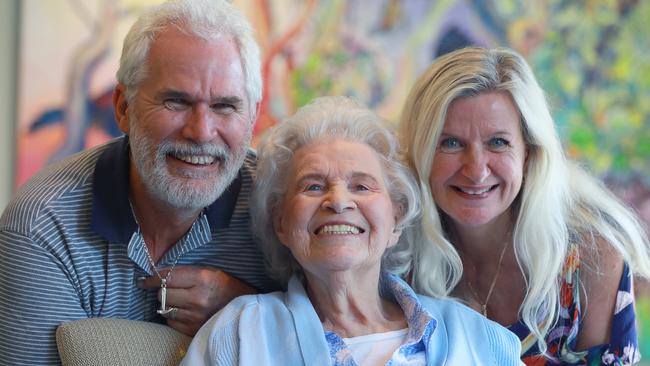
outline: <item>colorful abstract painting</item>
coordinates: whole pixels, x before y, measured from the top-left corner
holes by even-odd
[[[406,95],[418,74],[437,56],[466,45],[509,46],[526,56],[545,89],[568,154],[581,162],[601,178],[621,197],[635,207],[646,222],[650,221],[650,124],[650,1],[630,0],[552,0],[530,1],[500,0],[346,0],[234,0],[254,24],[263,53],[264,99],[255,131],[257,135],[316,96],[344,94],[360,99],[390,121],[397,121]],[[22,4],[17,167],[15,182],[18,187],[45,165],[84,148],[104,142],[119,133],[112,118],[111,94],[122,38],[138,13],[159,0],[23,0]],[[643,354],[650,355],[650,289],[641,284],[638,298]]]

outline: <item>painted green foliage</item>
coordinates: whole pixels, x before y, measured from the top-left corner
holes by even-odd
[[[560,128],[570,155],[585,162],[597,174],[603,176],[610,174],[623,178],[630,175],[641,177],[647,174],[650,158],[650,36],[650,1],[560,1],[549,1],[551,11],[547,19],[548,23],[543,41],[530,59],[532,65],[549,97],[556,122]]]

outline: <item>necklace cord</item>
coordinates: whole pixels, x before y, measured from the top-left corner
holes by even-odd
[[[148,259],[151,268],[160,281],[161,293],[161,308],[156,312],[164,316],[176,310],[174,307],[167,308],[166,305],[167,285],[171,277],[173,271],[180,258],[184,255],[184,250],[181,250],[174,260],[169,270],[163,279],[150,253],[139,223],[137,219],[133,205],[129,198],[129,202],[133,218],[137,225],[137,233],[142,239],[142,247]],[[175,315],[171,316],[175,318]]]
[[[487,306],[496,284],[501,268],[503,259],[505,255],[506,251],[508,247],[508,243],[507,241],[501,252],[498,263],[497,270],[492,281],[487,294],[485,298],[484,302],[481,302],[480,297],[473,287],[471,283],[467,278],[465,281],[472,294],[472,295],[481,307],[482,313],[487,318]],[[475,273],[477,273],[476,267],[472,264]]]

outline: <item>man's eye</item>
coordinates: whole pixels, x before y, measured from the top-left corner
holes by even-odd
[[[462,146],[459,140],[455,138],[444,138],[439,144],[439,149],[443,152],[453,152],[458,150],[463,147]]]
[[[231,104],[223,103],[216,103],[211,106],[211,109],[218,113],[223,114],[229,114],[235,112],[237,109],[237,107]]]
[[[187,108],[189,104],[185,101],[181,99],[168,99],[164,101],[163,100],[163,105],[166,109],[174,111],[183,110]]]
[[[503,138],[497,137],[490,139],[488,143],[489,147],[493,150],[503,150],[507,149],[510,145],[509,141]]]

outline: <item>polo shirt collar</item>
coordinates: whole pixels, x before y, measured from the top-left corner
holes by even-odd
[[[129,182],[129,169],[130,165],[128,136],[122,136],[112,141],[100,155],[95,165],[92,198],[92,207],[91,226],[92,230],[110,242],[128,243],[137,228],[137,224],[134,218],[130,207],[128,190]],[[212,231],[228,228],[235,207],[241,186],[241,170],[237,177],[216,201],[203,210],[206,215]]]

